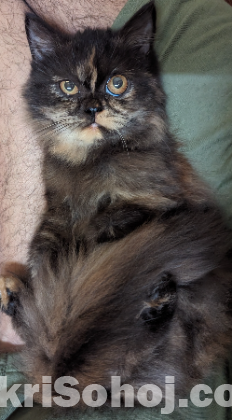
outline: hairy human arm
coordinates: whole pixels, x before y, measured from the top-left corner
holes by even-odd
[[[41,153],[36,141],[36,137],[28,123],[21,93],[23,84],[26,83],[30,68],[30,54],[24,28],[24,13],[27,9],[22,0],[2,0],[0,4],[0,82],[1,86],[0,101],[0,128],[1,132],[0,153],[0,266],[11,261],[25,262],[29,243],[43,207],[43,187],[41,181]],[[78,1],[72,0],[52,0],[48,2],[44,0],[29,0],[28,2],[36,12],[44,18],[72,32],[86,26],[110,26],[127,0],[83,0]],[[0,340],[16,344],[20,343],[11,330],[10,321],[6,315],[1,314],[0,325]],[[1,350],[6,350],[8,346],[4,345]]]

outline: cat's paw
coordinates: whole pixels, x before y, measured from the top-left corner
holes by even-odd
[[[111,209],[107,209],[105,212],[101,212],[96,215],[92,222],[91,226],[92,230],[91,235],[93,235],[92,232],[94,232],[97,237],[97,242],[99,243],[111,241],[121,239],[149,220],[153,217],[152,212],[148,209],[136,206],[136,205],[125,204],[120,207]]]
[[[168,320],[173,316],[175,310],[177,297],[177,289],[175,280],[171,273],[166,272],[161,275],[161,277],[158,282],[149,294],[147,301],[145,302],[142,310],[139,315],[140,317],[147,326],[157,328],[158,324],[162,324]]]
[[[17,301],[17,295],[19,291],[22,287],[22,282],[16,277],[9,275],[5,276],[0,276],[0,309],[7,314],[12,316],[15,312],[15,309]]]

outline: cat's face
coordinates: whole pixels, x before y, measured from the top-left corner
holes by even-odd
[[[88,29],[83,32],[78,32],[74,35],[65,35],[58,31],[53,29],[40,19],[29,14],[26,19],[26,28],[33,59],[30,78],[25,89],[25,95],[33,118],[38,124],[39,135],[50,152],[64,159],[75,163],[85,160],[90,151],[108,148],[120,149],[149,148],[148,130],[152,130],[156,133],[155,138],[159,141],[162,136],[164,127],[163,119],[164,97],[159,84],[157,60],[152,49],[154,28],[154,8],[150,3],[142,14],[136,14],[122,30],[115,32],[108,30],[92,30]]]

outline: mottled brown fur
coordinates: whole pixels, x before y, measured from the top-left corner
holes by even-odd
[[[175,375],[177,395],[182,395],[208,373],[210,366],[220,364],[231,342],[231,321],[229,312],[232,274],[229,262],[223,261],[228,234],[218,223],[218,214],[209,212],[207,227],[203,216],[191,214],[185,215],[183,225],[183,215],[175,215],[165,222],[155,221],[132,232],[119,242],[102,244],[88,257],[83,256],[76,264],[76,258],[70,258],[70,265],[65,264],[66,257],[61,258],[57,276],[46,264],[40,267],[37,274],[41,281],[34,285],[33,297],[29,294],[21,295],[21,303],[23,307],[23,322],[28,324],[28,328],[22,327],[22,336],[28,345],[23,355],[25,361],[24,370],[32,383],[41,383],[41,375],[51,375],[54,381],[59,376],[69,375],[77,378],[80,384],[79,390],[93,383],[101,384],[108,389],[110,385],[110,375],[120,375],[122,383],[132,384],[135,389],[147,383],[154,383],[163,389],[165,375]],[[173,281],[172,289],[168,286]],[[217,254],[212,258],[215,249]],[[23,323],[19,316],[18,322]],[[222,236],[225,242],[221,244]]]
[[[231,264],[227,257],[231,236],[210,193],[178,150],[177,144],[169,131],[165,111],[165,98],[160,81],[157,61],[153,48],[153,34],[155,26],[155,9],[151,3],[139,11],[123,29],[117,32],[89,29],[71,36],[57,32],[36,16],[28,15],[25,24],[33,57],[31,74],[24,93],[32,120],[36,123],[44,152],[44,165],[43,174],[46,193],[46,208],[32,241],[28,259],[29,275],[24,287],[18,292],[13,324],[26,343],[21,359],[22,369],[32,383],[41,383],[43,375],[51,375],[54,380],[60,376],[69,375],[77,378],[81,389],[90,384],[97,383],[109,388],[111,375],[121,375],[121,383],[130,383],[136,390],[143,384],[155,383],[163,389],[165,375],[175,375],[177,395],[184,395],[189,388],[208,373],[212,363],[218,364],[227,353],[231,340]],[[117,97],[111,95],[107,90],[108,79],[121,74],[128,79],[128,86],[125,92]],[[79,88],[78,95],[63,95],[59,86],[59,81],[72,81]],[[39,393],[35,399],[42,400]]]

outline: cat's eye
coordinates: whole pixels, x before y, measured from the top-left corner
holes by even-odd
[[[69,95],[73,95],[77,93],[78,93],[78,88],[75,83],[74,83],[70,81],[64,81],[60,82],[60,88],[65,94]]]
[[[109,79],[106,86],[106,92],[114,96],[118,96],[124,93],[126,90],[128,86],[128,83],[127,78],[121,75],[116,75]]]

